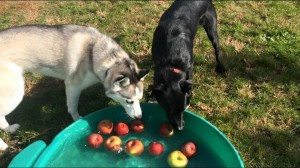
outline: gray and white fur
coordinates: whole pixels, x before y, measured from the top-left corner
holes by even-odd
[[[74,121],[80,118],[77,107],[81,92],[88,87],[99,82],[104,84],[105,94],[109,97],[120,103],[131,118],[141,118],[142,114],[139,101],[143,95],[143,80],[149,71],[144,69],[139,69],[137,65],[119,45],[111,38],[99,32],[95,28],[77,25],[30,25],[10,28],[0,31],[0,129],[10,132],[14,132],[19,128],[19,124],[9,125],[5,118],[5,116],[12,112],[22,100],[24,93],[24,83],[23,72],[26,71],[37,73],[61,79],[65,81],[67,104],[68,110]],[[4,150],[7,146],[0,138],[0,149]]]

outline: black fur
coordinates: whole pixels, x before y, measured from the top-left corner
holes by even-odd
[[[152,90],[152,94],[164,110],[170,123],[180,131],[184,128],[183,112],[190,103],[192,88],[193,62],[193,41],[199,24],[203,25],[208,36],[211,41],[215,51],[217,65],[216,66],[216,71],[221,74],[225,73],[225,69],[221,61],[221,58],[219,46],[219,40],[217,30],[217,17],[215,9],[211,0],[191,1],[176,0],[165,12],[162,16],[153,36],[152,53],[152,57],[154,64],[154,81]]]

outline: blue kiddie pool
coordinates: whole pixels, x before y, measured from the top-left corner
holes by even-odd
[[[184,116],[186,123],[185,127],[183,131],[175,131],[172,137],[161,137],[159,129],[161,123],[167,122],[164,111],[156,104],[142,104],[143,117],[142,118],[145,124],[145,130],[140,133],[135,133],[131,132],[124,136],[120,136],[124,145],[129,139],[137,139],[141,140],[145,147],[144,152],[138,156],[128,156],[124,150],[119,153],[115,153],[108,151],[104,146],[104,142],[98,149],[93,149],[88,146],[86,140],[89,134],[98,132],[97,127],[98,122],[104,119],[110,120],[114,123],[123,122],[130,124],[130,120],[125,113],[124,109],[120,106],[115,106],[103,109],[90,114],[73,123],[58,134],[48,146],[40,140],[33,143],[19,153],[11,162],[9,167],[168,167],[167,158],[170,153],[175,150],[180,150],[181,146],[186,142],[191,141],[195,143],[198,149],[197,153],[194,157],[189,158],[187,167],[244,167],[242,160],[237,151],[228,139],[224,135],[223,133],[210,123],[202,118],[186,110]],[[157,141],[162,143],[165,149],[162,155],[158,156],[151,156],[148,151],[148,145],[153,141]],[[114,133],[110,135],[103,135],[104,141]]]

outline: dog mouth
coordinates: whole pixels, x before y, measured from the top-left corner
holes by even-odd
[[[185,121],[184,120],[180,120],[182,121],[177,122],[177,128],[180,132],[181,131],[183,130],[185,125]]]
[[[173,127],[174,128],[180,131],[182,131],[184,129],[185,123],[184,119],[183,118],[183,112],[178,113],[180,114],[172,115],[172,113],[167,113],[167,117],[170,123]]]
[[[183,120],[179,120],[181,121],[174,121],[176,122],[172,121],[172,122],[169,121],[173,128],[177,129],[178,131],[182,131],[184,129],[185,125],[185,121]]]

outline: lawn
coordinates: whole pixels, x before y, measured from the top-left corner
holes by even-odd
[[[218,15],[218,27],[222,52],[228,72],[226,76],[219,76],[214,71],[215,62],[214,51],[203,29],[199,28],[194,44],[194,54],[195,60],[193,98],[191,103],[190,110],[209,121],[220,129],[230,140],[239,152],[246,167],[300,167],[300,28],[300,3],[293,1],[214,1]],[[152,68],[151,56],[152,36],[161,15],[170,5],[172,1],[115,1],[72,1],[68,2],[58,1],[0,1],[0,29],[18,25],[31,24],[80,24],[94,27],[112,37],[122,46],[142,68]],[[29,144],[40,139],[49,144],[55,135],[67,126],[73,122],[67,111],[65,100],[64,83],[59,80],[42,76],[37,74],[26,73],[26,94],[21,104],[7,118],[10,123],[19,123],[22,127],[14,134],[10,134],[0,131],[0,137],[10,145],[9,149],[0,153],[0,167],[6,167],[14,156]],[[117,103],[105,97],[102,86],[98,84],[84,91],[79,102],[79,113],[83,115]],[[150,91],[148,87],[152,82],[153,70],[146,79],[145,96],[149,95]]]

